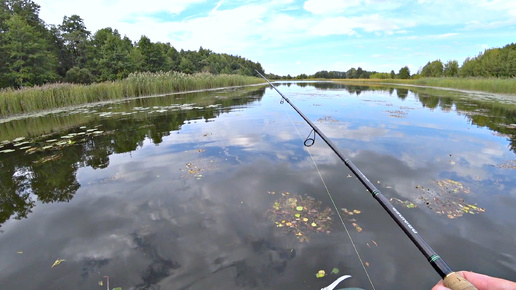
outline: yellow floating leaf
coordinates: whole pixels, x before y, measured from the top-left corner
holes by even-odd
[[[54,267],[59,265],[61,263],[65,261],[64,259],[57,259],[53,264],[51,268],[55,268]]]
[[[317,274],[316,272],[316,277],[319,278],[321,278],[325,276],[326,274],[324,270],[319,270]]]
[[[355,210],[357,209],[353,210],[353,213],[358,214],[362,213],[361,212],[360,210]]]
[[[303,218],[303,221],[306,222],[308,221],[308,218],[304,217],[306,218]]]
[[[23,254],[23,252],[22,251],[18,251],[17,254]]]
[[[311,225],[311,226],[316,227],[317,225],[314,221]]]

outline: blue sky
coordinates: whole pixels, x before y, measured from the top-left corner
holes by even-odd
[[[472,57],[487,48],[500,47],[516,41],[516,0],[403,0],[395,1],[373,0],[222,0],[218,1],[200,0],[93,0],[83,1],[57,0],[34,0],[41,6],[40,17],[48,24],[60,24],[64,16],[80,15],[89,31],[94,32],[102,28],[112,27],[136,42],[143,34],[155,42],[170,42],[176,49],[195,50],[202,46],[215,52],[241,56],[261,63],[266,72],[284,75],[312,74],[321,70],[331,70],[346,71],[352,67],[381,72],[399,71],[401,67],[408,66],[413,74],[429,61],[440,59],[444,62],[456,59],[461,65],[466,57]]]

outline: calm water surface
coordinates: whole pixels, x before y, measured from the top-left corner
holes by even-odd
[[[119,287],[123,289],[321,289],[345,273],[354,276],[338,286],[384,289],[430,289],[439,278],[423,256],[332,151],[318,137],[313,147],[303,147],[303,141],[312,131],[287,104],[281,105],[279,96],[268,87],[140,99],[105,105],[89,106],[58,113],[0,122],[0,178],[0,283],[2,289],[103,289]],[[516,144],[516,103],[495,96],[434,90],[346,86],[328,83],[284,83],[278,87],[345,153],[400,211],[454,270],[467,269],[516,280]],[[326,270],[327,277],[315,278],[318,270]]]

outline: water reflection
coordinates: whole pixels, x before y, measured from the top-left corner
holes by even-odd
[[[301,243],[296,233],[286,235],[267,214],[279,199],[271,192],[313,197],[322,209],[333,208],[319,176],[320,172],[341,213],[348,215],[345,222],[378,289],[410,289],[415,280],[428,290],[438,278],[423,257],[332,152],[318,138],[309,151],[301,145],[309,130],[304,122],[285,105],[281,106],[274,91],[262,88],[134,100],[1,123],[2,145],[0,156],[1,220],[2,225],[0,279],[4,289],[47,289],[58,288],[95,289],[108,275],[112,287],[139,289],[197,289],[216,288],[239,289],[319,289],[330,284],[335,276],[317,279],[314,274],[324,268],[329,274],[334,267],[354,277],[339,287],[371,287],[340,221],[332,220],[330,233],[314,233]],[[510,161],[514,159],[515,105],[486,99],[471,99],[454,92],[385,87],[350,86],[338,84],[309,83],[289,83],[279,87],[388,197],[411,202],[415,207],[401,206],[400,210],[440,254],[456,269],[470,269],[510,278],[516,265],[512,232],[516,218],[513,208],[516,204],[515,180]],[[421,199],[421,188],[430,189],[440,180],[459,182],[470,189],[470,193],[458,192],[455,196],[485,208],[487,212],[450,219],[445,215],[439,215]],[[51,267],[55,259],[65,259],[59,266]]]
[[[4,141],[1,150],[15,151],[4,153],[6,157],[0,161],[0,182],[2,212],[0,218],[0,225],[12,217],[19,219],[27,217],[35,204],[35,199],[45,203],[70,201],[80,186],[76,179],[77,169],[87,166],[97,169],[109,167],[110,155],[134,151],[143,145],[144,140],[149,139],[155,144],[161,143],[163,138],[179,130],[184,123],[199,120],[209,121],[240,106],[260,99],[264,92],[264,88],[244,93],[227,92],[216,99],[207,100],[206,93],[185,95],[173,98],[157,98],[139,99],[131,101],[62,113],[54,115],[17,120],[1,124],[3,133],[22,138],[29,149],[20,150],[16,142]],[[102,133],[93,135],[86,129],[88,124],[95,124],[89,127],[102,128]],[[66,143],[61,145],[58,141],[70,134],[77,134]],[[194,102],[199,107],[183,106],[188,102]],[[170,107],[171,101],[175,110],[165,110]],[[55,124],[65,124],[56,129]],[[86,116],[85,120],[76,116]],[[48,144],[58,144],[47,148]],[[32,127],[33,123],[40,126]]]

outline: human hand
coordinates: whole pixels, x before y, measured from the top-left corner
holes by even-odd
[[[479,290],[516,290],[516,282],[513,282],[506,280],[485,275],[472,272],[464,271],[459,271],[458,274],[463,277],[476,287]],[[444,286],[443,280],[440,280],[431,290],[451,290]]]

